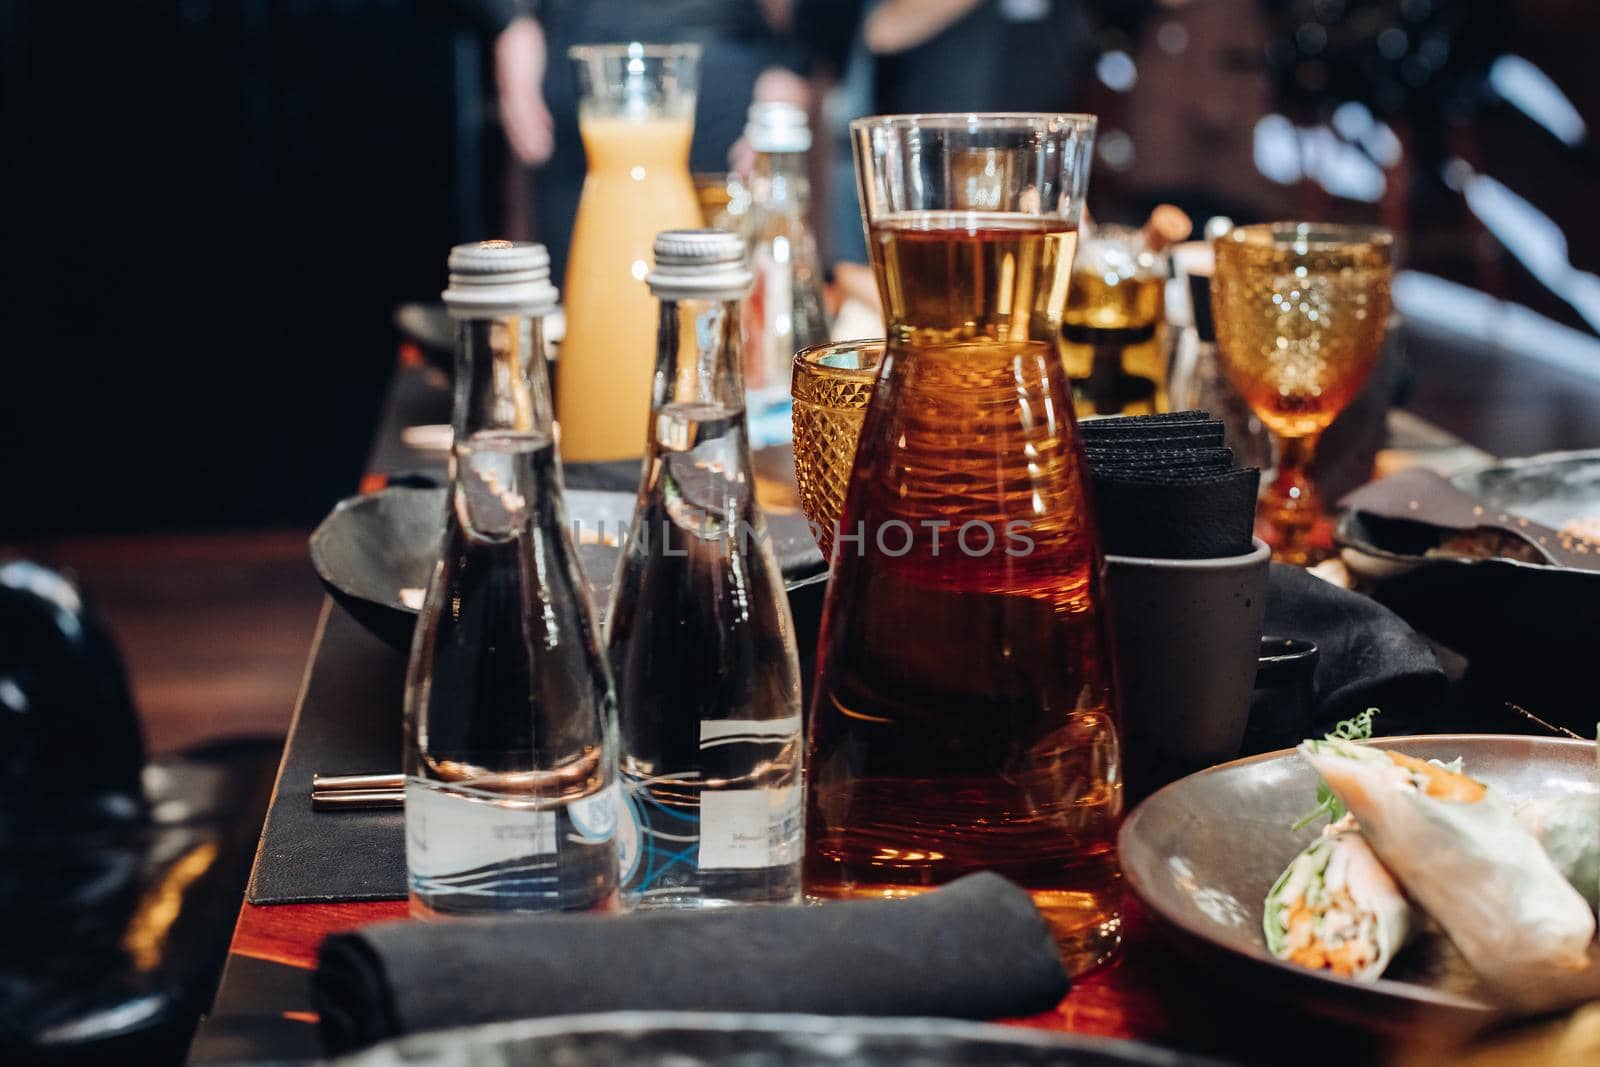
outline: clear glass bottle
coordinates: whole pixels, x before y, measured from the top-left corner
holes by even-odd
[[[640,908],[795,902],[799,898],[801,846],[801,692],[796,641],[782,579],[757,502],[746,431],[740,356],[739,301],[751,284],[740,237],[726,230],[669,231],[657,237],[650,287],[661,303],[650,427],[636,511],[614,584],[606,637],[619,704],[621,779],[631,817],[620,820],[624,902]]]
[[[751,106],[745,134],[756,155],[750,182],[751,202],[743,223],[755,282],[745,306],[746,384],[755,446],[785,442],[791,435],[789,385],[793,357],[797,350],[828,342],[830,325],[823,296],[823,275],[809,216],[809,184],[805,162],[812,142],[805,111],[791,103],[759,102]]]
[[[414,915],[598,909],[616,905],[615,701],[566,513],[560,465],[552,434],[552,405],[544,355],[542,318],[556,301],[544,246],[499,241],[459,246],[450,255],[450,288],[443,294],[458,331],[449,505],[439,562],[430,581],[411,653],[405,696],[405,814],[410,892]]]

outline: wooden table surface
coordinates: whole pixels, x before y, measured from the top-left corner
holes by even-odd
[[[1112,962],[1077,980],[1056,1010],[1009,1023],[1104,1037],[1134,1039],[1241,1063],[1281,1063],[1286,1048],[1294,1048],[1297,1062],[1362,1063],[1383,1056],[1386,1051],[1371,1038],[1352,1028],[1263,1006],[1219,983],[1204,965],[1186,958],[1184,944],[1129,898],[1125,904],[1124,947]],[[407,918],[407,903],[401,899],[371,902],[261,905],[242,904],[219,995],[191,1050],[190,1063],[219,1063],[242,1058],[293,1058],[314,1056],[317,1047],[306,981],[323,937],[374,922]],[[780,481],[762,478],[762,494],[768,506],[792,507]],[[1380,469],[1393,469],[1416,459],[1404,449],[1380,458]],[[1443,453],[1461,444],[1447,437],[1421,441],[1421,451],[1437,446]],[[384,482],[380,471],[363,482],[363,489],[373,489]],[[1408,422],[1398,429],[1414,435],[1423,431]]]

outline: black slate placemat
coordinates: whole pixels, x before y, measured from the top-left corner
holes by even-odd
[[[396,899],[407,895],[402,812],[398,810],[322,813],[312,811],[310,789],[313,773],[356,773],[397,769],[402,749],[401,715],[405,657],[361,626],[331,600],[327,605],[260,843],[248,894],[251,904],[269,904]]]

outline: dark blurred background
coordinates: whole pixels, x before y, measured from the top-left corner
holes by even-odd
[[[137,0],[128,2],[25,0],[7,5],[4,69],[5,212],[0,288],[7,368],[0,390],[0,461],[11,485],[3,524],[13,534],[308,525],[355,484],[395,351],[388,318],[395,303],[437,291],[441,250],[483,222],[463,216],[456,157],[455,32],[401,0]]]
[[[7,483],[0,538],[107,532],[307,527],[355,486],[396,350],[393,307],[438,293],[443,253],[452,242],[526,228],[504,193],[526,179],[512,172],[495,115],[488,36],[446,4],[396,0],[10,0],[3,28],[4,210],[0,286],[6,369],[0,383],[0,465]],[[1543,71],[1585,117],[1600,115],[1600,82],[1587,76],[1595,16],[1586,0],[1105,0],[1078,5],[1083,49],[1061,60],[1082,69],[1075,106],[1104,116],[1091,205],[1102,218],[1136,217],[1158,199],[1174,199],[1197,215],[1372,217],[1404,231],[1408,265],[1488,291],[1585,330],[1583,318],[1524,267],[1474,217],[1459,186],[1464,175],[1487,173],[1559,224],[1575,268],[1591,270],[1600,256],[1600,214],[1589,208],[1596,168],[1587,134],[1572,145],[1498,96],[1489,76],[1497,56],[1514,55]],[[799,3],[804,47],[839,50],[871,3]],[[871,109],[874,93],[845,86],[829,107]],[[850,60],[813,64],[848,83]],[[1028,2],[981,4],[1027,15]]]

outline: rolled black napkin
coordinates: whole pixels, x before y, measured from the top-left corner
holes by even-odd
[[[1320,650],[1312,682],[1314,709],[1312,737],[1368,707],[1379,707],[1383,713],[1375,724],[1380,732],[1390,734],[1439,729],[1446,715],[1447,677],[1427,641],[1394,612],[1368,597],[1333,585],[1300,568],[1274,563],[1269,569],[1268,594],[1263,629],[1266,634],[1312,641]]]
[[[335,1053],[405,1033],[519,1018],[620,1010],[718,1011],[947,1017],[977,1019],[1025,1015],[1053,1008],[1070,987],[1048,927],[1026,893],[998,875],[984,871],[914,899],[704,912],[647,912],[623,917],[570,915],[440,923],[387,923],[327,938],[311,987],[326,1046]]]

